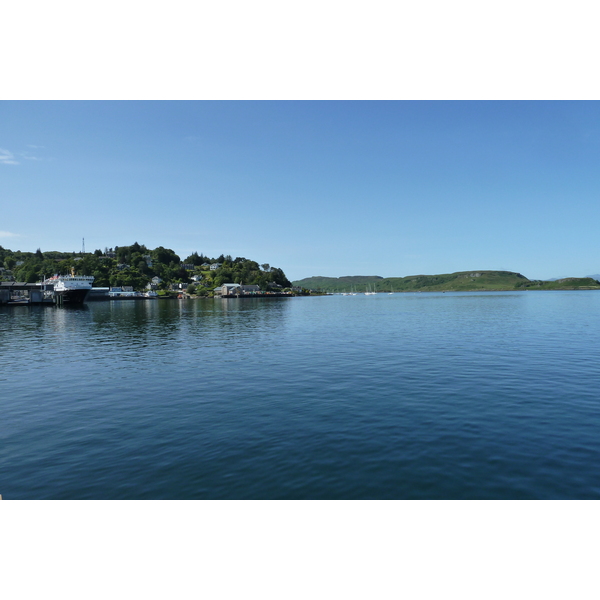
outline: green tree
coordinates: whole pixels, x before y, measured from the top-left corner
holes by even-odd
[[[160,263],[167,265],[172,262],[178,264],[181,262],[179,257],[173,250],[169,249],[160,246],[151,252],[153,259]]]
[[[203,256],[199,256],[197,252],[194,252],[186,258],[184,262],[189,264],[193,264],[194,266],[198,266],[204,263],[205,261],[205,257]]]
[[[96,287],[107,287],[110,285],[109,276],[107,273],[101,270],[97,270],[92,272],[94,279],[93,285]]]
[[[33,265],[24,272],[21,278],[27,283],[35,283],[40,280],[40,276],[37,269]]]

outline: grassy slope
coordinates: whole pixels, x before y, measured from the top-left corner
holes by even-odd
[[[566,278],[554,281],[532,281],[530,285],[527,285],[528,289],[553,289],[557,290],[564,289],[600,289],[600,283],[596,280],[592,278]]]
[[[322,277],[314,277],[292,282],[293,285],[313,289],[318,289],[331,292],[355,291],[362,292],[370,288],[376,291],[468,291],[491,290],[540,289],[600,289],[600,284],[592,278],[568,278],[552,282],[531,281],[519,273],[503,271],[468,271],[449,274],[431,275],[418,275],[399,278],[384,278],[373,276],[363,276],[334,278]]]

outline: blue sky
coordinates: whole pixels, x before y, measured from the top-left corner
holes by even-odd
[[[506,269],[537,279],[600,273],[599,228],[600,220],[600,106],[599,102],[417,101],[196,101],[4,102],[0,103],[0,244],[10,249],[79,251],[84,237],[87,250],[134,243],[173,248],[183,259],[194,250],[210,255],[242,256],[282,268],[289,277],[364,275],[401,276],[479,269]]]

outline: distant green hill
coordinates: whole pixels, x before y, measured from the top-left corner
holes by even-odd
[[[600,289],[600,282],[593,278],[588,277],[584,278],[565,278],[552,281],[532,281],[525,287],[532,289],[554,289],[558,290],[563,289]]]
[[[315,290],[330,292],[364,292],[370,289],[377,292],[442,291],[497,291],[533,289],[600,289],[600,282],[591,278],[566,278],[555,281],[544,281],[530,280],[521,274],[507,271],[466,271],[449,274],[429,275],[417,275],[399,278],[384,278],[377,276],[350,276],[337,278],[323,277],[313,277],[295,281],[293,285]]]
[[[345,291],[365,291],[368,289],[367,285],[373,285],[380,282],[385,281],[382,277],[376,276],[347,276],[338,278],[324,277],[317,276],[293,282],[292,285],[299,286],[309,289],[328,291],[336,291],[340,292]]]

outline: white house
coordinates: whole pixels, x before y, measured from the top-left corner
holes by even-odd
[[[158,288],[158,286],[162,281],[161,277],[156,276],[152,278],[152,280],[146,285],[146,289],[150,290],[154,290]]]

